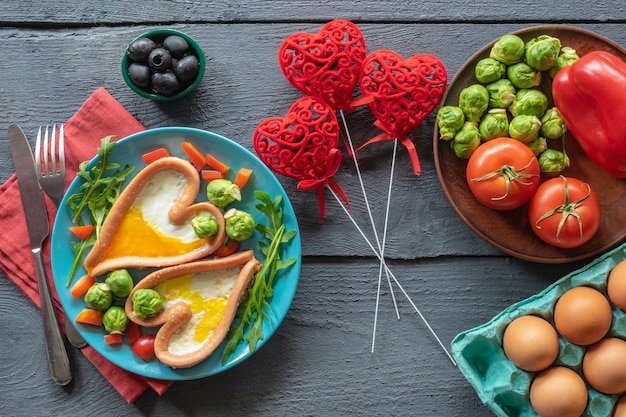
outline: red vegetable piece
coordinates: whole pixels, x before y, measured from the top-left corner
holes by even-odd
[[[149,152],[144,153],[142,156],[143,161],[147,164],[149,164],[157,160],[162,158],[172,156],[167,148],[161,147]]]
[[[121,333],[113,333],[109,334],[105,334],[104,337],[106,344],[110,345],[114,345],[121,344],[123,341],[123,337]]]
[[[626,119],[626,98],[623,93],[626,89],[626,63],[611,53],[603,51],[594,51],[586,54],[573,64],[558,71],[553,80],[552,89],[554,101],[568,129],[589,158],[608,173],[619,178],[626,178],[626,129],[622,125],[622,121]]]
[[[155,355],[154,348],[155,334],[145,334],[140,337],[131,345],[131,349],[136,356],[147,362],[151,361]]]
[[[93,232],[94,228],[94,226],[90,224],[86,225],[80,226],[72,226],[69,228],[72,233],[77,237],[82,240],[85,240],[90,237]]]

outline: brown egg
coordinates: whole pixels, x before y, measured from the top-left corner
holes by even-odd
[[[562,336],[572,343],[579,345],[590,345],[598,341],[604,337],[610,328],[612,320],[612,315],[611,306],[607,298],[600,292],[590,287],[582,286],[575,287],[565,292],[558,300],[554,309],[554,321],[557,329]]]
[[[569,368],[561,366],[555,366],[547,369],[538,374],[534,379],[530,387],[530,401],[533,408],[540,417],[580,417],[585,410],[588,399],[588,392],[584,381],[576,372]]]
[[[613,409],[612,416],[610,417],[626,417],[626,395],[623,396],[617,401]]]
[[[618,394],[626,391],[626,341],[618,338],[606,338],[588,348],[583,358],[582,368],[585,378],[590,385],[598,391],[607,394]]]
[[[551,365],[557,357],[559,352],[558,334],[550,322],[540,317],[532,315],[526,315],[515,319],[509,324],[505,330],[503,338],[503,349],[507,357],[519,368],[526,371],[534,372],[542,370]]]
[[[617,307],[626,312],[626,260],[617,264],[610,272],[607,283],[607,291],[610,299]]]

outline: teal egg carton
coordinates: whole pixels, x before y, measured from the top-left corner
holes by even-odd
[[[556,301],[565,291],[578,286],[588,286],[598,290],[608,297],[606,291],[608,274],[616,264],[626,259],[626,243],[593,260],[587,265],[561,278],[539,293],[510,306],[485,324],[458,334],[452,342],[452,353],[461,371],[476,391],[482,402],[499,417],[537,417],[530,403],[529,394],[530,384],[537,373],[524,371],[518,368],[506,357],[502,346],[503,334],[508,324],[518,317],[530,314],[540,316],[554,325],[553,312]],[[615,403],[622,394],[608,395],[596,391],[588,385],[588,402],[583,417],[610,417]],[[582,360],[587,347],[572,344],[559,335],[560,352],[553,365],[563,365],[575,370],[582,377]],[[613,336],[626,339],[626,313],[612,304],[613,321],[607,337]]]

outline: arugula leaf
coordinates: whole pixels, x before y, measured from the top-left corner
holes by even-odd
[[[281,245],[290,242],[296,234],[295,230],[286,231],[286,227],[283,223],[282,196],[277,196],[274,200],[265,192],[256,190],[254,195],[261,202],[255,206],[260,211],[265,214],[269,221],[269,225],[257,224],[256,229],[270,242],[259,241],[259,247],[266,258],[261,268],[256,274],[253,285],[248,292],[248,297],[241,304],[236,317],[236,323],[231,329],[221,360],[224,365],[237,347],[240,341],[244,341],[248,343],[251,352],[255,351],[259,342],[264,339],[263,328],[263,320],[269,320],[272,313],[269,301],[273,295],[273,283],[279,271],[292,265],[296,262],[296,258],[290,258],[284,261],[280,257]]]
[[[119,196],[123,186],[130,174],[134,171],[135,167],[127,165],[121,170],[119,164],[109,161],[110,154],[116,143],[109,141],[116,136],[108,136],[101,139],[101,145],[97,152],[99,160],[92,168],[88,170],[88,161],[81,162],[76,176],[84,181],[79,188],[79,192],[68,197],[67,204],[72,213],[72,222],[79,225],[86,224],[82,214],[87,211],[90,223],[94,225],[94,231],[90,237],[80,242],[71,242],[74,249],[74,258],[67,283],[69,288],[76,270],[82,261],[83,256],[87,249],[94,245],[99,235],[103,223],[110,209]]]

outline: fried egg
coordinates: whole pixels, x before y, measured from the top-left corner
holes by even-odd
[[[158,284],[155,288],[161,295],[163,299],[163,308],[167,309],[178,302],[182,302],[188,305],[192,312],[192,318],[182,327],[174,333],[169,343],[169,350],[172,354],[183,355],[198,350],[204,342],[210,338],[222,319],[233,287],[243,267],[239,266],[222,270],[201,272],[190,274],[181,275]]]
[[[190,219],[182,224],[173,224],[169,217],[169,209],[180,196],[187,183],[184,173],[173,170],[163,170],[155,175],[146,185],[137,196],[132,204],[122,218],[116,236],[108,250],[105,259],[113,259],[129,255],[143,257],[175,256],[189,252],[206,244],[207,239],[199,238],[194,232]],[[200,212],[199,215],[211,215],[206,212]]]

